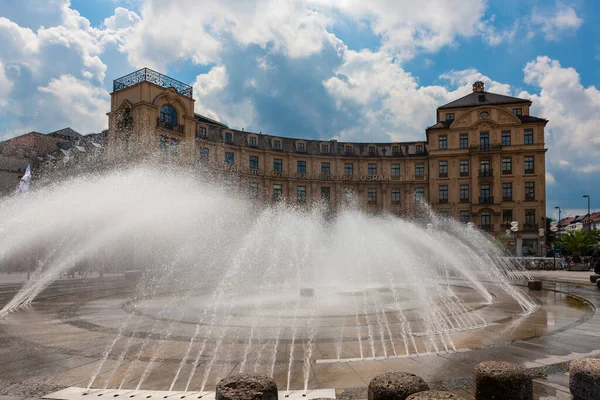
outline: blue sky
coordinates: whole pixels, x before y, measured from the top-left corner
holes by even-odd
[[[69,126],[85,134],[105,129],[113,79],[146,65],[194,86],[197,111],[235,127],[279,135],[362,141],[414,140],[423,138],[425,128],[434,122],[436,107],[468,93],[473,80],[483,80],[488,91],[532,99],[532,114],[550,119],[546,132],[548,214],[554,216],[554,206],[562,206],[564,215],[582,213],[587,205],[583,193],[592,194],[592,209],[599,209],[600,137],[595,130],[600,124],[600,30],[595,22],[600,16],[600,2],[589,0],[486,1],[482,0],[375,1],[291,0],[206,1],[182,0],[25,0],[18,2],[3,0],[0,19],[0,141],[32,130],[47,132]]]

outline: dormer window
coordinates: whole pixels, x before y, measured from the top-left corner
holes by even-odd
[[[376,147],[374,146],[369,146],[368,148],[368,152],[371,154],[375,154],[376,150]]]
[[[395,155],[400,153],[400,147],[401,146],[396,145],[392,146],[392,154],[394,154]]]
[[[233,135],[231,133],[227,132],[226,134],[225,132],[225,143],[232,144],[233,142]]]
[[[207,136],[207,132],[205,127],[199,126],[197,124],[196,129],[197,127],[196,133],[196,137],[199,138],[204,138]]]
[[[252,146],[257,146],[257,138],[253,136],[252,136],[250,137],[249,138],[249,145]]]
[[[305,143],[298,143],[297,146],[297,151],[299,152],[303,152],[307,151],[305,149]]]
[[[514,108],[513,107],[512,112],[515,116],[521,116],[522,114],[522,108]]]
[[[416,145],[416,152],[418,153],[422,153],[423,151],[423,146],[421,145]]]
[[[327,144],[322,144],[321,147],[321,153],[329,153],[329,145]]]
[[[281,141],[279,140],[275,140],[274,139],[273,144],[274,149],[279,149],[277,150],[281,149]]]
[[[455,114],[453,113],[446,113],[445,116],[445,120],[448,121],[453,121],[455,118]]]
[[[353,153],[353,149],[352,146],[345,146],[345,152],[346,154],[350,154]]]

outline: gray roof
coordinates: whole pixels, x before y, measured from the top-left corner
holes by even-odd
[[[69,127],[68,127],[49,133],[48,135],[67,139],[72,140],[81,138],[82,136],[81,134],[75,131]]]
[[[487,92],[473,92],[463,97],[439,107],[437,109],[448,109],[480,106],[487,105],[508,104],[527,103],[531,103],[530,100],[507,96],[494,93]],[[479,96],[485,96],[482,98]]]

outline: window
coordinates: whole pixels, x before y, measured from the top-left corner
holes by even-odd
[[[508,157],[504,157],[506,158],[502,158],[502,174],[504,175],[508,174],[512,174],[512,158]]]
[[[351,146],[345,146],[345,153],[348,154],[352,154],[353,152],[353,147]]]
[[[250,156],[249,159],[249,168],[252,169],[258,169],[259,167],[259,157],[257,156]]]
[[[447,203],[448,201],[448,186],[446,185],[440,185],[439,188],[439,202],[442,203]]]
[[[167,138],[164,136],[160,136],[159,141],[159,148],[161,153],[166,153],[167,149]]]
[[[199,149],[199,155],[200,161],[204,162],[208,162],[209,160],[209,149],[205,147]]]
[[[490,167],[490,160],[482,160],[479,164],[479,176],[492,176],[492,170]]]
[[[398,145],[394,145],[393,147],[392,145],[392,154],[394,154],[395,155],[400,153],[400,147]]]
[[[464,133],[466,134],[460,134],[459,139],[459,147],[462,148],[468,148],[468,134]]]
[[[392,189],[391,194],[391,204],[400,204],[400,189]]]
[[[306,186],[297,186],[297,201],[300,202],[306,202]]]
[[[249,145],[254,147],[257,146],[257,138],[253,136],[252,136],[250,137],[249,138]]]
[[[443,135],[439,136],[439,148],[440,150],[444,150],[447,149],[447,137],[446,135]]]
[[[283,172],[283,163],[282,159],[273,159],[273,171],[276,172]]]
[[[232,133],[226,132],[225,135],[225,143],[232,144],[233,142],[233,137]]]
[[[513,220],[513,210],[503,210],[502,215],[502,220],[504,225],[510,226],[510,225]]]
[[[161,105],[159,118],[162,126],[170,129],[178,125],[178,118],[177,111],[170,105],[166,104],[162,106]]]
[[[321,198],[323,201],[330,202],[330,187],[321,187]]]
[[[464,223],[468,223],[470,220],[470,216],[469,211],[460,211],[459,217],[461,222]]]
[[[446,113],[445,116],[445,120],[447,121],[451,121],[455,119],[455,114],[453,113]]]
[[[448,161],[439,161],[439,177],[447,177],[448,175]]]
[[[419,204],[424,203],[425,199],[424,194],[424,188],[422,187],[418,187],[416,188],[415,189],[415,202]]]
[[[416,152],[419,153],[423,152],[423,146],[421,145],[416,145]]]
[[[368,148],[368,152],[371,154],[375,154],[376,150],[376,147],[374,146],[369,146]]]
[[[513,114],[517,116],[521,116],[522,114],[522,108],[513,108],[512,111]]]
[[[418,176],[424,176],[424,164],[422,163],[417,163],[415,166],[415,175]]]
[[[281,149],[281,141],[279,140],[275,140],[274,139],[273,144],[274,149]]]
[[[491,213],[488,211],[483,211],[481,214],[481,228],[484,229],[491,229]]]
[[[124,150],[125,152],[129,152],[130,148],[131,140],[131,135],[125,135],[124,140]]]
[[[281,200],[283,196],[282,189],[282,185],[280,184],[274,184],[273,187],[273,200],[275,201],[279,201]]]
[[[391,167],[391,176],[394,177],[399,177],[400,175],[400,164],[392,164]]]
[[[489,133],[485,132],[481,133],[480,134],[480,149],[483,151],[488,151],[489,149]]]
[[[535,214],[535,210],[525,210],[525,226],[535,226],[536,222]]]
[[[368,203],[371,204],[376,204],[377,200],[377,189],[375,188],[368,188]]]
[[[480,191],[480,204],[491,204],[492,200],[490,194],[490,184],[486,184],[481,186]]]
[[[344,166],[344,175],[347,176],[353,176],[353,163],[345,163]]]
[[[249,182],[249,192],[250,198],[257,199],[258,199],[259,195],[259,191],[258,184],[257,182]]]
[[[301,160],[297,161],[297,173],[300,174],[306,174],[306,161],[299,161]]]
[[[465,203],[469,202],[469,185],[460,185],[460,201],[461,203]]]
[[[524,173],[527,174],[533,174],[534,172],[534,157],[532,156],[525,156],[524,159]]]
[[[197,125],[196,137],[199,138],[205,138],[207,135],[207,131],[205,127],[202,127]]]
[[[224,158],[225,163],[229,165],[233,165],[234,163],[234,153],[232,152],[225,152],[225,160]]]
[[[322,162],[321,165],[321,174],[324,175],[330,175],[331,173],[330,167],[330,163],[328,162]]]
[[[489,112],[485,111],[483,111],[479,113],[480,117],[489,117]]]
[[[368,165],[368,175],[371,176],[377,175],[377,164],[371,163],[369,164]]]
[[[344,190],[344,201],[349,202],[353,201],[354,199],[354,190],[350,187],[345,187]]]
[[[469,160],[460,160],[459,164],[459,168],[460,176],[469,176]]]
[[[321,147],[321,153],[329,153],[329,145],[327,144],[322,144]]]
[[[524,144],[528,145],[529,144],[533,144],[533,130],[531,129],[528,129],[524,130]]]
[[[510,146],[511,144],[511,132],[509,131],[504,131],[502,132],[501,141],[501,145],[504,146]]]
[[[305,143],[298,143],[297,146],[297,151],[300,152],[305,152]]]
[[[525,201],[534,201],[535,199],[535,183],[533,182],[525,182]]]
[[[178,156],[179,154],[179,140],[175,139],[171,139],[170,143],[170,147],[171,155],[174,156]]]
[[[502,185],[502,189],[503,201],[512,201],[512,183],[503,183]]]

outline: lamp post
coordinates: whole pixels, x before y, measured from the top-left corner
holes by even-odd
[[[555,209],[558,209],[558,221],[560,224],[561,218],[561,208],[558,206],[556,206]]]
[[[545,229],[539,229],[538,233],[539,237],[538,245],[539,251],[538,250],[540,257],[544,257],[544,253],[542,249],[542,238],[544,237],[545,233]]]
[[[587,195],[583,195],[583,198],[587,198],[588,207],[588,211],[587,216],[589,220],[590,218],[590,200],[591,198],[589,194],[585,194]],[[588,225],[588,230],[590,230],[591,224]]]
[[[556,234],[559,228],[557,227],[558,223],[554,221],[551,222],[550,230]],[[556,259],[555,248],[552,249],[552,250],[554,262],[554,270],[556,270]],[[560,211],[559,212],[560,214]]]
[[[518,225],[520,224],[516,221],[512,221],[510,230],[513,232],[514,236],[515,255],[515,257],[518,256],[517,245],[517,233],[519,229]]]

